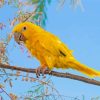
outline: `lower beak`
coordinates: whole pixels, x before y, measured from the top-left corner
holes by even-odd
[[[21,43],[26,41],[26,39],[23,34],[16,32],[18,33],[14,33],[14,38],[16,42],[20,45]]]

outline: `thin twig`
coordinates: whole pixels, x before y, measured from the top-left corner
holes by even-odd
[[[12,100],[12,99],[8,93],[2,88],[0,87],[1,90]]]
[[[51,71],[51,75],[49,71],[45,71],[47,72],[44,74],[46,74],[58,77],[65,78],[69,78],[75,80],[81,81],[86,83],[95,85],[100,86],[100,81],[94,80],[95,79],[90,79],[85,77],[76,75],[69,73],[64,73],[53,71]],[[27,68],[18,67],[14,66],[7,65],[0,63],[0,68],[10,69],[13,70],[17,70],[25,72],[34,73],[36,73],[35,69]]]
[[[35,6],[33,12],[22,22],[29,21],[30,18],[35,15],[37,7],[38,6]]]

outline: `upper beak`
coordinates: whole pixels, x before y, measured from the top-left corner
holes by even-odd
[[[16,42],[20,45],[21,43],[26,41],[26,39],[23,34],[19,33],[20,32],[15,32],[14,34],[14,38]]]

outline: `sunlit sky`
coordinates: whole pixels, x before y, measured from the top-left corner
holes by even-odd
[[[79,6],[78,8],[73,10],[66,2],[63,7],[59,8],[58,9],[57,4],[58,3],[54,2],[49,6],[48,7],[47,13],[48,17],[48,20],[46,24],[46,30],[58,36],[68,47],[74,51],[73,54],[76,58],[78,60],[82,63],[83,63],[89,66],[98,70],[100,70],[100,44],[99,46],[100,40],[100,0],[81,0],[83,1],[84,11],[81,10]],[[93,97],[100,96],[100,87],[98,86],[93,85],[69,79],[58,78],[56,77],[52,77],[52,80],[56,87],[60,93],[61,94],[68,96],[76,97],[76,96],[81,98],[83,94],[84,95],[85,95],[86,100],[90,100],[90,97]],[[16,44],[12,38],[10,45],[9,43],[9,50],[7,50],[11,53],[9,54],[10,62],[11,65],[15,65],[27,67],[37,67],[39,64],[39,62],[34,59],[30,59],[22,52],[18,46],[16,48],[12,47]],[[13,18],[16,13],[17,10],[18,9],[10,6],[7,6],[7,5],[2,8],[0,8],[0,22],[3,22],[7,24],[8,25],[5,30],[0,32],[3,35],[6,31],[7,33],[11,32],[12,29],[8,24],[8,18]],[[11,92],[13,92],[19,95],[20,94],[28,90],[32,85],[31,83],[24,83],[19,81],[21,80],[16,80],[18,81],[13,81],[14,85],[12,88],[7,87],[6,91]],[[84,75],[72,70],[61,70],[63,72],[69,72],[75,74],[81,75],[85,76]],[[97,80],[100,80],[98,77]],[[59,71],[61,71],[60,70],[56,69]]]

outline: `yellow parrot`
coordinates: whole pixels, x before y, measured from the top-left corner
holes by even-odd
[[[100,72],[83,64],[82,64],[76,60],[74,56],[72,55],[72,51],[63,43],[60,41],[60,39],[53,34],[49,32],[48,32],[40,27],[40,26],[35,25],[34,23],[28,22],[22,22],[15,26],[13,30],[12,29],[12,33],[14,36],[15,40],[19,45],[22,41],[27,49],[28,47],[28,49],[32,56],[34,56],[39,60],[41,65],[40,66],[40,67],[36,69],[36,71],[37,77],[40,73],[41,70],[44,73],[47,68],[51,70],[55,67],[56,68],[68,69],[69,68],[76,70],[87,75],[91,77],[100,77]]]

